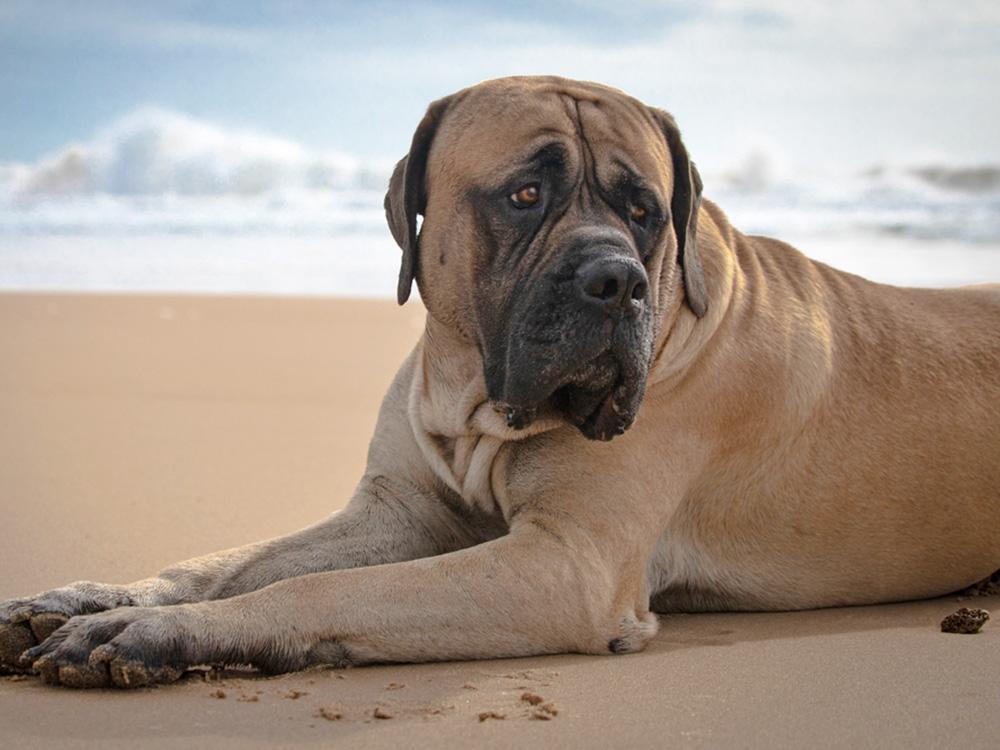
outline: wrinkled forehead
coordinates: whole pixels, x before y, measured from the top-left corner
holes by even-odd
[[[577,167],[588,159],[599,173],[615,165],[632,170],[650,180],[668,178],[670,161],[665,140],[649,108],[619,91],[595,85],[503,81],[484,84],[462,92],[449,108],[434,141],[428,163],[428,175],[445,174],[451,179],[475,181],[488,174],[499,178],[530,160],[543,149],[561,146],[565,158]]]

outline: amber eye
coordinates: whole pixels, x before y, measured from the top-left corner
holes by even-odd
[[[517,208],[526,208],[535,205],[540,199],[540,189],[538,185],[533,183],[522,187],[517,191],[510,195],[510,199]]]
[[[645,208],[635,205],[631,205],[629,208],[629,214],[631,219],[636,222],[641,222],[645,219],[647,212]]]

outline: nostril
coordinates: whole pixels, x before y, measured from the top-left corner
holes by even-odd
[[[612,278],[595,278],[585,285],[585,292],[590,296],[603,301],[609,300],[617,298],[619,290],[618,280]]]
[[[645,282],[639,281],[641,282],[636,283],[632,290],[631,297],[632,299],[637,301],[641,300],[645,297],[647,290],[647,286]]]

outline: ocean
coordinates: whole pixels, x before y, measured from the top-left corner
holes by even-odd
[[[393,160],[363,160],[342,154],[318,152],[279,138],[229,130],[178,114],[154,109],[130,114],[87,142],[72,144],[35,163],[0,163],[0,290],[133,291],[328,295],[393,297],[399,254],[385,224],[381,202]],[[741,165],[703,167],[705,196],[720,204],[740,231],[784,239],[815,259],[881,282],[919,286],[945,286],[1000,281],[1000,167],[991,164],[953,165],[925,161],[847,168],[777,169],[778,160],[751,153]]]

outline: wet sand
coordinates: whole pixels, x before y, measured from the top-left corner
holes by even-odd
[[[293,531],[344,505],[360,473],[381,395],[421,329],[423,312],[415,303],[400,309],[390,302],[296,298],[35,294],[0,294],[0,494],[4,514],[0,547],[0,599],[81,579],[123,581],[143,577],[178,559]],[[943,634],[937,624],[962,604],[1000,610],[996,596],[958,602],[955,596],[922,602],[795,613],[680,615],[662,618],[661,632],[642,655],[597,657],[576,655],[482,662],[389,666],[303,673],[265,679],[230,675],[211,682],[196,674],[175,685],[132,692],[76,692],[45,687],[34,679],[0,678],[0,744],[11,747],[251,747],[268,745],[435,748],[441,746],[645,747],[652,746],[796,747],[994,745],[1000,740],[1000,626],[995,621],[977,635]],[[541,697],[549,712],[521,698],[525,693]]]

